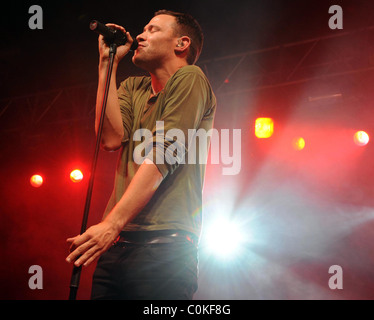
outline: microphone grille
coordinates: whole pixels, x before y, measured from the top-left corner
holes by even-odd
[[[97,27],[97,22],[98,21],[95,20],[91,21],[89,26],[92,31],[94,31]]]

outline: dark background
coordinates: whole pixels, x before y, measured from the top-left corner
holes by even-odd
[[[373,95],[373,70],[374,66],[373,33],[374,2],[369,0],[335,1],[288,1],[284,0],[210,1],[105,1],[13,2],[3,13],[1,32],[0,73],[0,180],[1,299],[67,299],[72,267],[64,262],[68,250],[64,239],[79,233],[95,139],[93,128],[98,65],[97,36],[88,29],[89,21],[113,22],[125,26],[135,37],[158,9],[166,9],[191,13],[200,23],[205,35],[204,49],[198,64],[207,75],[217,96],[218,106],[215,124],[216,129],[241,129],[241,173],[229,177],[222,174],[222,165],[208,165],[204,195],[204,227],[222,214],[239,223],[249,240],[238,259],[221,261],[204,249],[206,238],[203,230],[200,258],[200,281],[196,299],[370,299],[374,298],[373,217],[373,142],[362,148],[353,144],[353,133],[358,129],[374,136]],[[88,225],[99,222],[111,191],[117,153],[100,152]],[[254,121],[260,115],[275,119],[275,131],[272,139],[260,140],[254,136]],[[343,268],[344,290],[331,290],[328,285],[330,265],[339,265]],[[43,30],[28,29],[29,6],[39,4],[43,10]],[[329,7],[336,4],[343,8],[343,30],[332,30],[328,27]],[[30,290],[28,268],[39,264],[43,269],[43,290]],[[88,299],[94,265],[83,270],[78,299]],[[129,54],[120,65],[118,80],[145,73],[134,67]],[[85,174],[84,182],[74,185],[69,179],[69,172],[79,166]],[[45,176],[45,185],[37,189],[30,187],[29,178],[36,172]],[[299,135],[307,141],[305,149],[297,152],[292,146],[292,140]]]

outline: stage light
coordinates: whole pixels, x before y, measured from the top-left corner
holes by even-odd
[[[298,137],[293,140],[293,146],[295,149],[300,151],[301,150],[305,148],[305,141],[302,137]]]
[[[274,124],[273,119],[269,118],[257,118],[255,122],[255,133],[256,137],[261,138],[270,138],[272,135],[274,131]]]
[[[75,182],[73,183],[78,183],[82,181],[83,177],[83,173],[78,169],[75,170],[74,170],[70,173],[70,177],[71,181]]]
[[[36,174],[34,175],[30,178],[30,182],[31,186],[35,187],[36,188],[41,187],[43,183],[43,179],[41,175]]]
[[[207,231],[206,238],[207,243],[206,244],[209,251],[219,257],[224,259],[233,257],[238,253],[243,242],[243,237],[239,225],[236,223],[225,219],[221,219],[213,223]]]
[[[359,146],[365,146],[369,141],[369,135],[364,131],[357,131],[354,135],[354,142]]]

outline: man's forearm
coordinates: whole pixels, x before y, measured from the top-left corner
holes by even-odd
[[[75,237],[67,239],[67,242],[70,243],[70,253],[66,260],[68,262],[74,262],[76,266],[84,265],[87,266],[96,259],[112,245],[114,241],[125,225],[129,223],[141,210],[148,202],[152,197],[155,192],[162,181],[162,176],[155,164],[151,164],[143,163],[138,170],[129,186],[121,199],[104,220],[100,223],[91,227],[84,233]]]
[[[105,149],[110,150],[118,149],[121,145],[122,139],[124,135],[124,131],[118,98],[116,84],[116,77],[117,65],[114,64],[110,82],[105,115],[103,124],[101,144]],[[97,94],[96,105],[96,114],[95,127],[96,135],[98,131],[103,101],[107,74],[108,62],[100,62],[99,67],[99,77]]]
[[[160,184],[162,182],[163,178],[160,172],[155,164],[150,161],[142,164],[136,173],[126,191],[120,200],[106,218],[105,221],[111,223],[117,230],[121,230],[127,224],[139,213],[150,200]]]

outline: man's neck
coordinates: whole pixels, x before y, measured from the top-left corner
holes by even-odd
[[[163,90],[167,82],[174,73],[184,66],[188,64],[185,63],[179,63],[175,64],[170,64],[161,68],[153,70],[154,71],[150,72],[151,77],[151,81],[153,93],[155,95],[159,93],[159,92]]]

